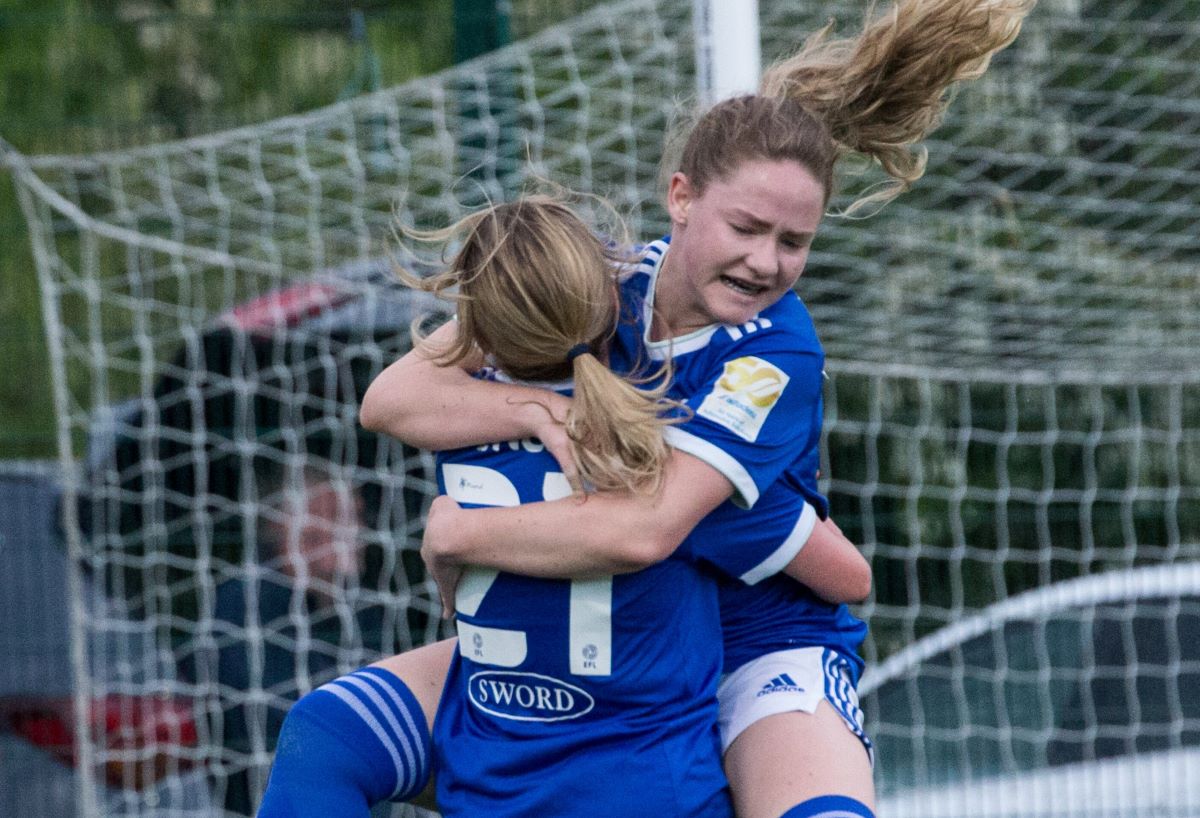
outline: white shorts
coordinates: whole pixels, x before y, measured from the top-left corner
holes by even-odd
[[[828,701],[850,729],[862,742],[873,764],[873,747],[862,726],[863,715],[849,670],[849,662],[838,652],[823,647],[807,647],[770,653],[746,663],[722,679],[718,689],[719,725],[723,752],[727,750],[740,733],[759,720],[778,713],[800,711],[813,714],[822,700]]]

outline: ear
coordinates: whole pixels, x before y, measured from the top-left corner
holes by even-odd
[[[673,224],[682,226],[686,225],[689,210],[696,197],[694,188],[686,175],[677,171],[671,175],[668,187],[666,205]]]

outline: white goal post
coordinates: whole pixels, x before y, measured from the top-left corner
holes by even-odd
[[[758,0],[693,0],[693,26],[695,30],[696,96],[702,103],[709,104],[739,94],[752,93],[757,89],[761,72],[761,40],[759,26]]]
[[[619,0],[462,66],[309,113],[192,139],[86,156],[22,156],[0,143],[0,165],[14,176],[34,249],[51,361],[73,602],[72,630],[82,815],[244,815],[263,789],[279,719],[292,700],[332,676],[440,634],[437,601],[415,552],[433,485],[430,457],[358,429],[357,406],[367,382],[406,348],[410,319],[433,308],[395,283],[388,258],[394,221],[443,226],[482,192],[502,200],[535,176],[608,197],[646,239],[668,229],[656,192],[661,141],[682,100],[697,95],[694,0]],[[1183,646],[1144,655],[1142,633],[1193,627],[1196,594],[1095,600],[1035,621],[972,619],[1094,583],[1093,576],[1187,575],[1200,556],[1200,187],[1200,8],[1196,0],[1110,4],[1092,0],[1042,0],[1017,40],[979,81],[961,89],[930,146],[929,172],[914,189],[868,220],[828,216],[799,285],[828,353],[822,480],[836,520],[872,561],[875,591],[858,612],[870,622],[865,709],[881,750],[877,778],[884,802],[1033,767],[1116,763],[1125,754],[1170,752],[1194,774],[1200,675]],[[859,25],[867,3],[758,0],[762,60],[785,54],[834,16],[844,34]],[[1163,809],[1200,814],[1200,798],[1184,788]],[[1078,667],[1064,672],[1046,654],[1068,641]],[[312,540],[338,556],[334,572],[309,559]],[[1108,709],[1136,701],[1146,719],[1121,722]],[[851,192],[878,179],[869,168],[843,181]],[[710,26],[715,50],[735,26]],[[931,643],[949,648],[904,664]],[[962,804],[960,816],[987,814],[979,804]]]

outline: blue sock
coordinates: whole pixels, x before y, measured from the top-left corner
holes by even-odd
[[[827,795],[807,800],[791,808],[780,817],[783,818],[874,818],[874,813],[863,803],[850,797],[837,795]]]
[[[430,778],[430,734],[419,703],[401,679],[379,668],[365,668],[335,680],[305,695],[291,708],[282,727],[266,791],[257,818],[305,818],[321,816],[368,816],[371,805],[387,800],[403,801],[420,794]]]

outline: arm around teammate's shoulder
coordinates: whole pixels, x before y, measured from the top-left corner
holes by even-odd
[[[570,399],[549,390],[477,379],[469,373],[483,366],[482,358],[444,367],[437,362],[438,354],[453,340],[457,325],[452,320],[421,341],[416,347],[382,371],[369,386],[360,405],[359,420],[364,429],[388,435],[416,447],[438,451],[526,437],[539,437],[562,466],[572,479],[573,463],[562,421],[570,405]]]

